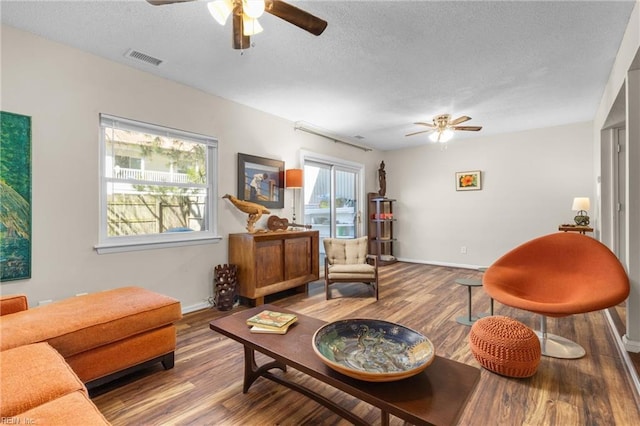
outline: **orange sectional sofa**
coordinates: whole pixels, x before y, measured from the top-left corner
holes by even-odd
[[[46,343],[36,343],[0,352],[0,369],[2,376],[0,387],[2,398],[0,406],[0,414],[3,424],[35,424],[68,425],[72,424],[91,425],[109,425],[107,421],[91,401],[86,388],[59,353]]]
[[[26,297],[22,295],[0,297],[0,379],[1,387],[0,416],[20,420],[39,419],[43,423],[60,423],[73,403],[85,406],[84,415],[101,417],[87,396],[87,390],[124,375],[135,369],[152,363],[161,362],[166,369],[173,368],[176,337],[175,322],[181,318],[181,308],[178,300],[137,287],[126,287],[75,297],[28,310]],[[17,391],[21,383],[28,383],[29,392],[25,394]],[[52,391],[49,382],[59,383]],[[69,378],[67,373],[72,373],[77,383]],[[42,379],[31,379],[30,373]],[[82,420],[82,424],[94,424]],[[13,395],[9,400],[5,395]]]

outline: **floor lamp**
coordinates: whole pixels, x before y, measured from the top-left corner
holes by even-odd
[[[293,207],[292,222],[295,223],[296,221],[295,209],[296,205],[296,191],[303,187],[303,169],[287,169],[285,175],[285,187],[293,190]]]

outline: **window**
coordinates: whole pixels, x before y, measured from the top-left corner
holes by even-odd
[[[102,114],[100,118],[101,186],[100,242],[96,247],[99,253],[134,250],[208,242],[221,239],[216,235],[215,216],[217,187],[214,180],[216,174],[217,140],[210,137]]]
[[[126,156],[119,155],[115,154],[115,163],[116,167],[135,169],[142,169],[142,158],[137,158]]]

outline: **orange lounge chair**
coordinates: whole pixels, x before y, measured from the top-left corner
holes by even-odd
[[[565,338],[551,334],[546,332],[546,320],[548,316],[559,317],[600,310],[613,306],[622,302],[628,297],[630,289],[628,277],[619,260],[606,246],[593,238],[582,234],[560,232],[537,238],[518,246],[504,255],[489,267],[483,276],[483,288],[492,298],[506,305],[533,312],[541,315],[541,329],[537,332],[541,345],[543,355],[559,358],[579,358],[585,355],[585,350],[578,344]]]

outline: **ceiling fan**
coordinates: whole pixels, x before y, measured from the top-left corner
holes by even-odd
[[[233,34],[233,49],[250,49],[250,36],[263,31],[257,19],[265,12],[269,13],[313,34],[319,36],[327,26],[327,22],[307,12],[280,0],[216,0],[208,3],[209,11],[219,24],[224,25],[229,15],[232,14]],[[194,1],[196,0],[146,0],[152,5],[157,6]]]
[[[452,120],[450,114],[441,114],[433,118],[433,123],[419,122],[414,123],[414,124],[428,127],[429,129],[411,133],[404,136],[410,136],[424,133],[433,132],[430,138],[433,142],[446,142],[452,138],[454,131],[478,131],[482,129],[482,126],[461,126],[460,124],[472,119],[467,116],[462,116]]]

